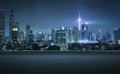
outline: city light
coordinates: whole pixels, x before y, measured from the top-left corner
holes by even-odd
[[[84,20],[81,18],[80,13],[77,20],[77,22],[76,20],[77,26],[71,26],[67,27],[61,26],[60,29],[53,28],[54,30],[51,29],[51,32],[48,33],[44,31],[40,31],[40,33],[38,30],[34,29],[33,30],[30,28],[35,28],[30,26],[32,25],[28,24],[26,24],[25,29],[27,30],[21,30],[22,32],[18,31],[20,30],[20,27],[18,23],[16,25],[14,21],[15,21],[14,17],[14,13],[12,9],[10,12],[9,21],[10,21],[9,26],[9,37],[5,39],[5,24],[2,24],[4,25],[0,27],[2,27],[0,31],[1,45],[5,42],[5,41],[7,42],[11,42],[7,44],[11,44],[11,48],[9,47],[8,49],[12,49],[12,45],[13,47],[15,46],[19,46],[17,45],[21,46],[21,49],[26,49],[30,50],[32,49],[36,49],[36,47],[38,47],[37,49],[47,49],[51,46],[56,45],[61,48],[59,49],[62,50],[69,50],[69,44],[71,44],[78,43],[79,45],[84,44],[94,44],[94,45],[98,43],[115,44],[120,44],[120,33],[119,35],[120,29],[118,28],[117,28],[112,32],[114,32],[114,36],[111,36],[111,34],[107,31],[106,30],[106,34],[102,34],[102,32],[101,28],[97,29],[96,33],[95,30],[90,31],[90,27],[87,25],[93,23],[92,21]],[[1,46],[1,50],[2,48],[3,47],[4,50],[5,48],[6,47]],[[19,47],[16,47],[14,48],[19,50]],[[5,20],[3,17],[0,18],[0,19]],[[4,15],[2,12],[1,15],[4,16]],[[112,37],[116,38],[114,39],[112,39]],[[24,45],[24,47],[22,46],[20,45]],[[20,42],[19,43],[19,44],[16,43]],[[47,48],[44,47],[48,46],[47,47]],[[28,45],[29,44],[31,45]]]
[[[18,31],[18,28],[14,28],[11,30],[15,31]]]

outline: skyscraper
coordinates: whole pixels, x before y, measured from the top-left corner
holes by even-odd
[[[44,43],[45,39],[45,33],[43,32],[38,32],[36,37],[36,41],[42,43],[40,44]]]
[[[14,13],[13,9],[11,9],[9,19],[9,37],[11,41],[12,35],[12,30],[15,24],[14,19]]]
[[[26,26],[26,42],[30,41],[29,40],[30,29],[30,25],[28,23]]]
[[[80,37],[81,35],[81,40],[86,40],[88,35],[88,25],[86,25],[84,21],[83,21],[81,25],[81,30]]]
[[[33,34],[33,30],[30,30],[29,35],[29,42],[34,42],[35,40],[35,35]]]
[[[25,36],[23,31],[20,31],[19,36],[19,41],[22,42],[25,40]]]
[[[73,27],[73,35],[72,33],[73,37],[73,42],[77,43],[79,40],[79,31],[78,27]]]
[[[53,44],[55,41],[55,31],[56,30],[52,29],[52,40]]]
[[[19,29],[17,25],[13,25],[15,26],[12,26],[11,34],[11,38],[12,42],[17,42],[19,38],[19,34],[18,36],[19,33]]]
[[[106,43],[109,43],[111,39],[111,35],[108,30],[106,33]]]
[[[4,8],[1,8],[0,11],[0,43],[3,42],[4,42],[5,36],[5,19],[4,12]]]
[[[102,37],[102,30],[100,29],[99,28],[96,35],[96,39],[99,41],[101,41]]]
[[[71,33],[73,32],[71,27],[69,28],[68,29],[68,34],[69,42],[71,42],[73,38],[72,39],[73,35],[72,37],[73,34]]]
[[[114,43],[116,44],[120,44],[120,29],[118,28],[117,27],[114,31],[113,36],[114,34]]]
[[[67,30],[63,29],[59,29],[61,30],[57,30],[55,34],[55,44],[61,47],[61,50],[67,50],[68,48],[68,34]]]
[[[79,13],[78,24],[79,34],[80,38],[78,39],[83,40],[87,40],[88,36],[87,38],[88,34],[88,25],[86,25],[86,24],[82,18],[81,18]]]
[[[89,41],[93,41],[93,32],[91,30],[88,34],[88,39]]]

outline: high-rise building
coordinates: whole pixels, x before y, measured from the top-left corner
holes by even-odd
[[[86,40],[88,37],[87,38],[88,34],[88,25],[86,25],[84,21],[83,21],[81,25],[81,32],[80,30],[81,33],[80,34],[81,40]]]
[[[73,35],[72,33],[73,37],[73,42],[76,43],[79,41],[79,28],[77,27],[73,27]]]
[[[69,28],[68,31],[68,35],[69,41],[70,43],[73,39],[73,36],[72,31],[73,33],[72,28]]]
[[[49,33],[47,36],[47,41],[51,41],[52,39],[52,37]]]
[[[106,43],[109,43],[111,40],[111,35],[108,30],[106,33]]]
[[[53,44],[55,41],[55,31],[56,30],[52,29],[52,40]]]
[[[36,36],[36,41],[42,43],[45,41],[45,36],[44,32],[38,32]]]
[[[118,28],[116,28],[113,33],[114,39],[114,43],[116,44],[120,44],[120,29]]]
[[[66,29],[61,28],[61,29],[56,31],[55,36],[55,44],[61,47],[61,50],[67,50],[68,48],[68,33]]]
[[[15,26],[12,26],[11,35],[11,41],[13,42],[17,42],[19,38],[19,29],[17,25],[13,25]]]
[[[9,37],[11,41],[12,35],[12,29],[13,29],[15,24],[14,19],[14,12],[12,8],[10,12],[9,23]]]
[[[97,41],[97,40],[96,37],[97,39],[96,35],[97,37],[96,33],[93,33],[92,35],[93,37],[93,41]]]
[[[31,31],[30,29],[29,36],[29,42],[34,42],[35,40],[35,36],[32,29]]]
[[[20,31],[19,36],[19,41],[21,42],[25,41],[25,36],[23,31]]]
[[[86,25],[86,24],[82,18],[80,17],[80,13],[79,15],[78,22],[78,26],[80,39],[78,40],[89,40],[87,39],[88,37],[88,25]]]
[[[88,34],[88,39],[89,41],[93,41],[93,32],[91,30]]]
[[[5,36],[5,22],[4,9],[2,7],[0,10],[0,43],[4,42]]]
[[[28,23],[26,26],[26,42],[29,42],[29,37],[30,29],[30,25]]]
[[[101,29],[98,29],[96,36],[96,38],[99,42],[102,38],[102,33]]]

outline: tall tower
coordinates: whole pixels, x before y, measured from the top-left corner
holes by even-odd
[[[88,25],[86,25],[84,21],[83,21],[81,25],[81,38],[82,40],[86,40],[88,35]]]
[[[12,26],[11,35],[11,41],[13,42],[17,42],[19,38],[19,29],[17,25],[13,25],[15,26]]]
[[[61,50],[67,50],[68,48],[68,31],[64,29],[59,29],[61,30],[57,30],[55,34],[55,44],[59,46],[60,48],[61,46]]]
[[[52,29],[52,40],[53,44],[55,40],[55,31],[56,30]]]
[[[30,25],[28,23],[26,26],[26,40],[28,43],[29,39],[30,29]]]
[[[72,32],[73,38],[73,40],[76,44],[79,40],[79,31],[78,27],[73,27],[73,34]]]
[[[9,19],[9,36],[11,41],[12,33],[12,29],[14,25],[14,13],[13,9],[11,9]]]
[[[3,42],[4,42],[5,36],[5,19],[4,12],[4,8],[1,8],[0,11],[0,43]]]
[[[98,29],[97,34],[97,38],[96,39],[100,41],[102,38],[102,30],[100,29]]]
[[[86,25],[85,21],[80,17],[80,13],[79,15],[78,22],[78,26],[79,32],[80,40],[86,40],[87,39],[88,31],[88,25]]]
[[[120,28],[115,28],[114,32],[113,30],[114,42],[116,44],[120,44]]]

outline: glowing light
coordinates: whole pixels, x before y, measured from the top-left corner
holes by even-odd
[[[65,27],[61,27],[62,30],[65,30]]]
[[[80,14],[79,12],[78,24],[79,31],[81,28],[81,24],[82,20],[80,16]]]
[[[55,43],[51,43],[52,47],[54,44]]]
[[[83,40],[79,40],[78,43],[98,43],[98,41],[93,41]],[[75,43],[75,41],[73,40],[68,43]]]
[[[78,22],[81,22],[82,21],[80,17],[78,18]]]
[[[42,34],[42,32],[37,32],[40,34]]]
[[[14,28],[11,30],[15,31],[18,31],[18,28]]]
[[[115,30],[118,30],[118,28],[115,28]]]
[[[91,22],[86,22],[85,20],[85,24],[89,24]]]

